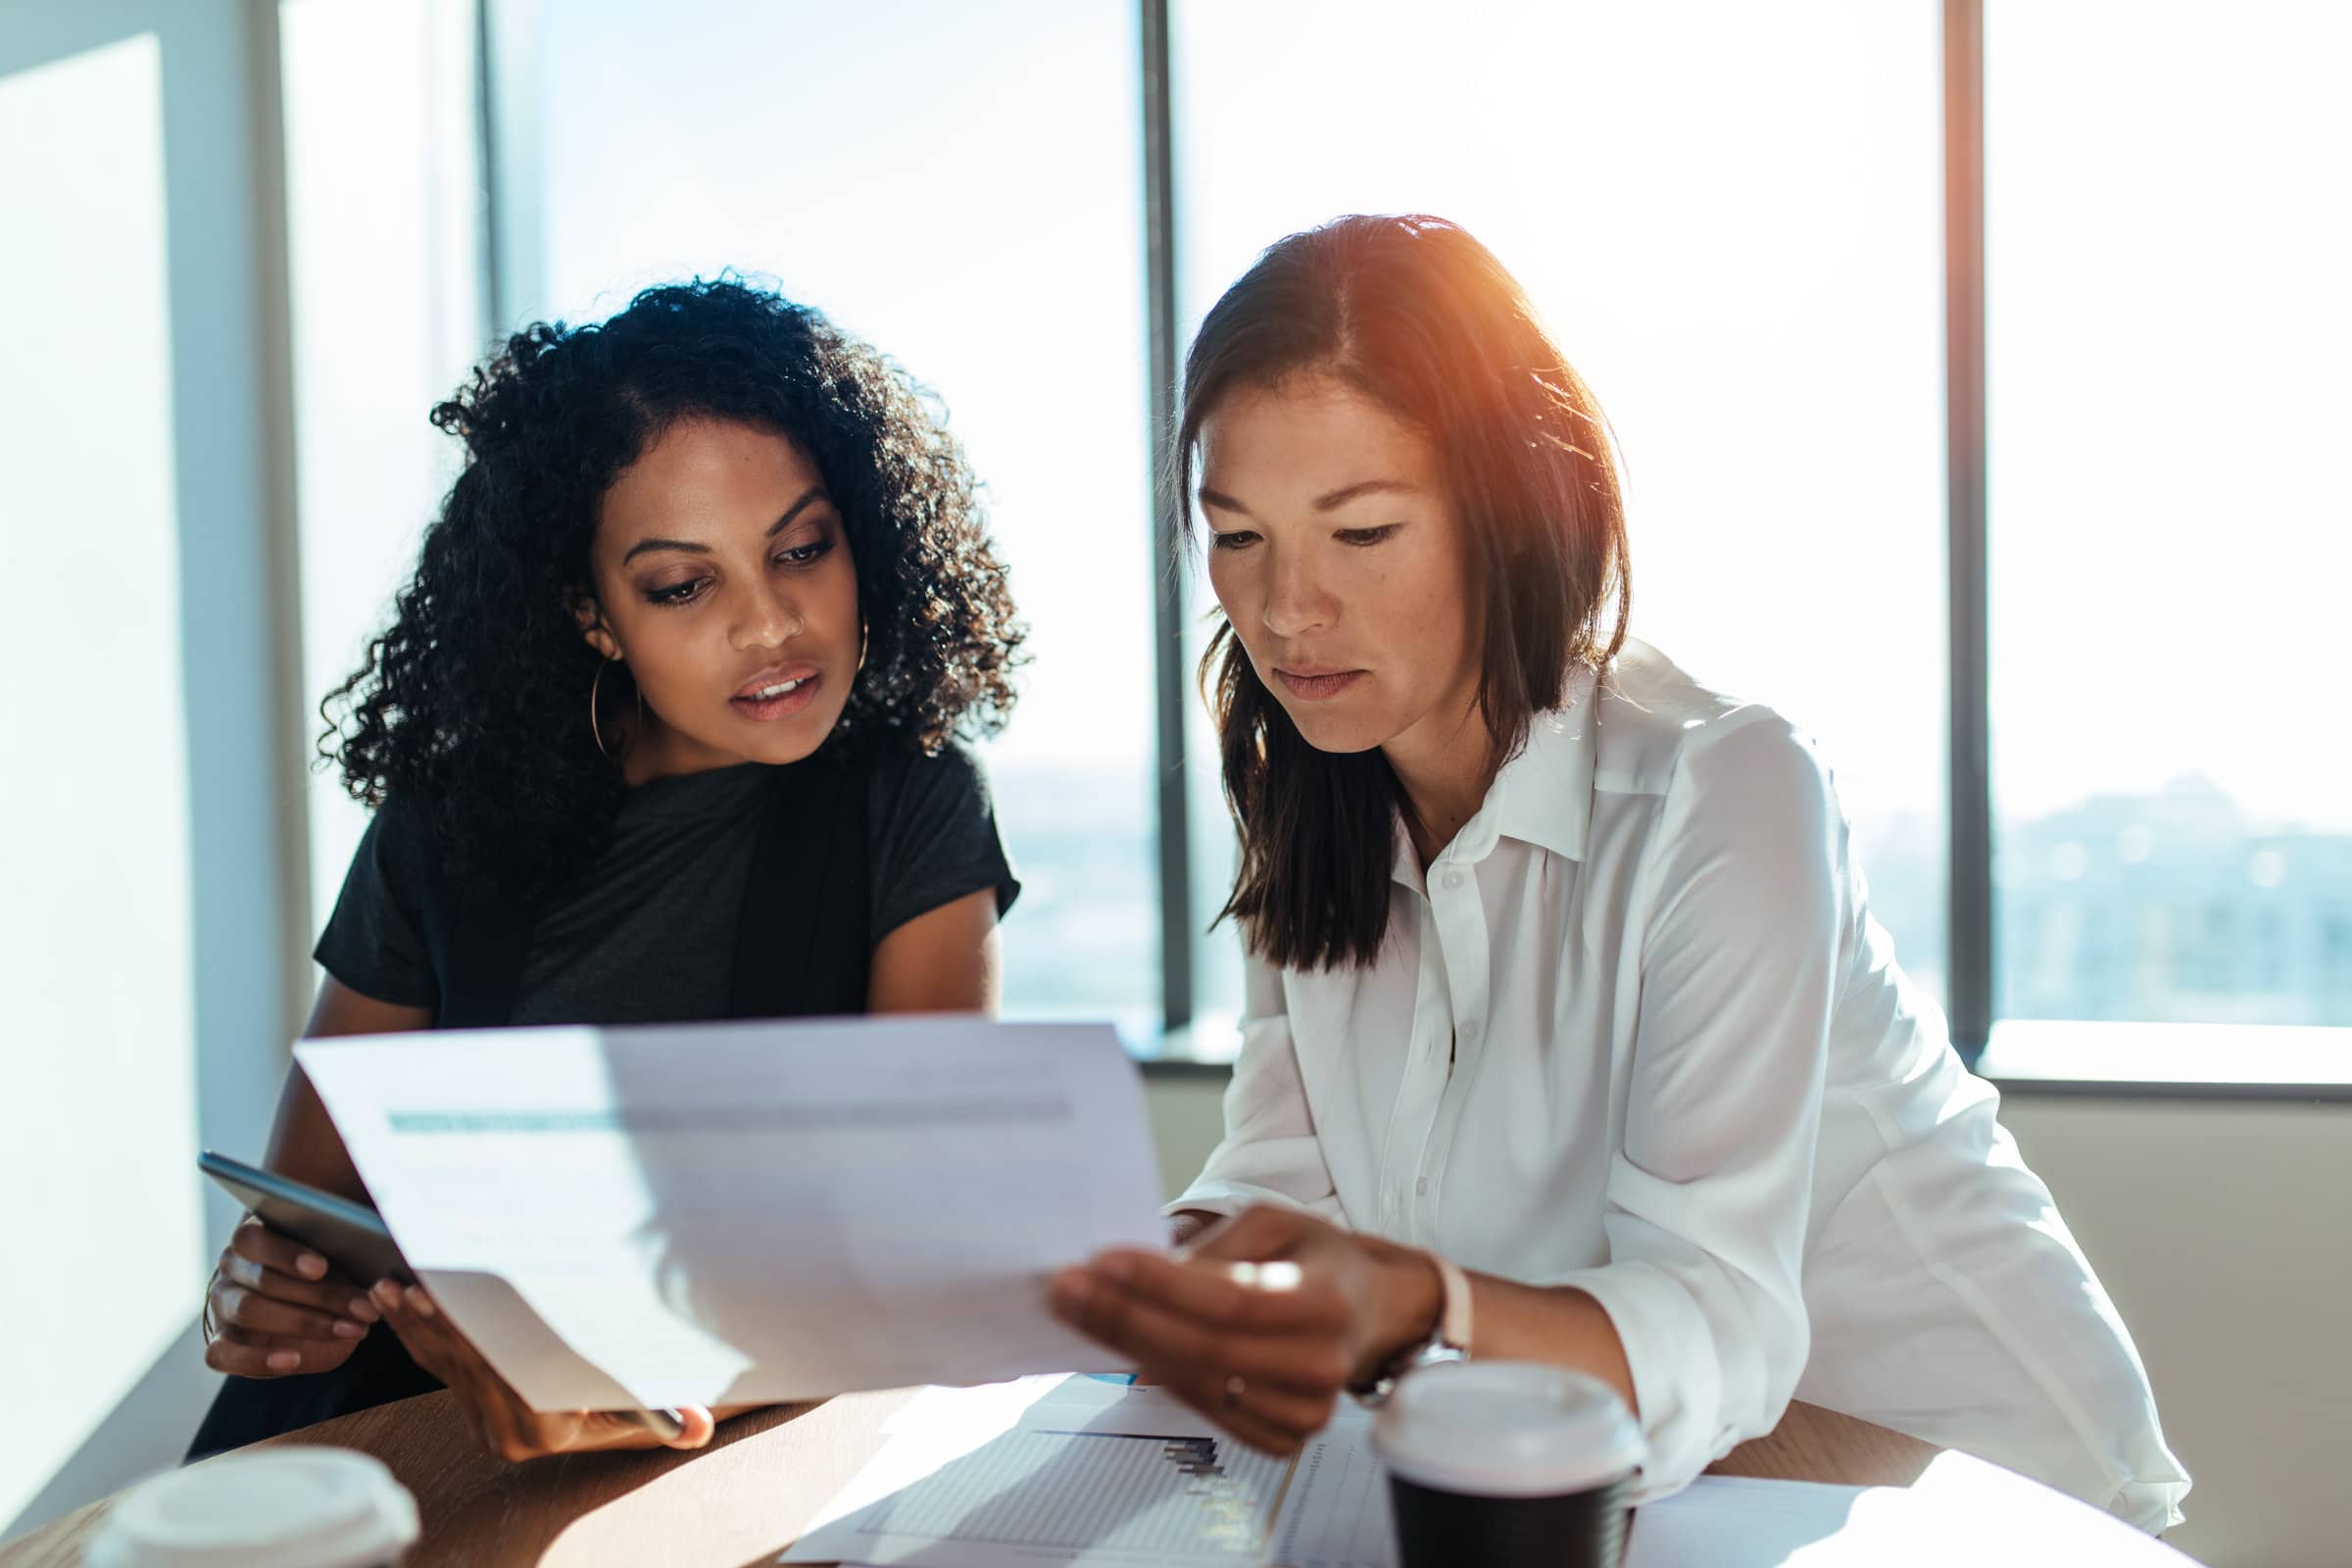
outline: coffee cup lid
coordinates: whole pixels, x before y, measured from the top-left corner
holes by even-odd
[[[1595,1379],[1561,1367],[1523,1362],[1470,1361],[1427,1366],[1401,1379],[1375,1422],[1374,1446],[1390,1472],[1426,1487],[1477,1495],[1546,1496],[1588,1490],[1619,1480],[1640,1467],[1647,1452],[1641,1429],[1616,1392]]]
[[[397,1560],[419,1537],[416,1500],[379,1460],[353,1450],[289,1445],[237,1453],[167,1473],[126,1492],[108,1509],[84,1556],[85,1568],[369,1568]]]

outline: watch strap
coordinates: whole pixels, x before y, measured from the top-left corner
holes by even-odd
[[[1428,1254],[1435,1263],[1441,1276],[1444,1299],[1435,1339],[1468,1356],[1473,1347],[1472,1292],[1466,1273],[1450,1259],[1433,1252]]]

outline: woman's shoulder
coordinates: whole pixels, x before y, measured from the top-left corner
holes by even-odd
[[[983,764],[971,747],[954,741],[932,753],[910,745],[873,752],[869,846],[873,863],[876,940],[909,918],[981,889],[995,888],[1000,916],[1010,907],[1020,889],[1003,845]]]
[[[1677,775],[1704,774],[1729,781],[1747,768],[1800,767],[1808,771],[1820,766],[1815,743],[1776,708],[1721,690],[1688,671],[1652,645],[1630,638],[1597,682],[1595,778],[1638,793],[1663,793]]]
[[[384,869],[416,882],[441,873],[443,854],[438,825],[429,808],[409,791],[389,791],[374,808],[366,835],[366,845]]]
[[[908,743],[876,745],[868,750],[868,838],[880,862],[904,864],[912,853],[935,853],[948,844],[967,848],[998,844],[995,804],[984,764],[971,746],[954,740],[933,752]]]
[[[878,808],[894,808],[910,800],[949,799],[973,802],[984,808],[989,805],[990,789],[986,767],[972,746],[955,738],[935,752],[927,752],[909,741],[880,740],[868,749],[866,759],[873,801]]]

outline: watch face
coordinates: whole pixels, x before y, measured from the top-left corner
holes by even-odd
[[[1350,1392],[1360,1404],[1368,1408],[1376,1408],[1385,1403],[1402,1378],[1425,1367],[1469,1360],[1469,1352],[1444,1341],[1442,1337],[1434,1337],[1400,1355],[1386,1371],[1367,1386]]]

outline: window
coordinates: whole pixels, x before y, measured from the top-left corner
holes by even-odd
[[[1985,17],[1986,246],[1992,764],[1997,819],[1996,1015],[2004,1018],[2352,1025],[2340,912],[2352,876],[2352,746],[2343,727],[2342,586],[2352,575],[2352,523],[2338,469],[2352,400],[2341,367],[2352,354],[2352,208],[2342,180],[2352,111],[2337,79],[2352,43],[2352,14],[2279,0],[2212,13],[2201,8],[2089,0],[2063,6],[1997,3]],[[2098,963],[2084,961],[2083,932],[2108,933]]]
[[[280,25],[293,314],[305,701],[298,722],[306,745],[319,732],[318,701],[358,668],[368,641],[388,623],[393,594],[413,572],[419,536],[459,467],[460,444],[427,423],[427,411],[459,385],[483,348],[479,163],[475,127],[474,12],[466,0],[384,0],[362,6],[335,0],[284,0]],[[312,923],[324,924],[368,817],[331,768],[315,772],[309,800]]]
[[[1007,1013],[1116,1016],[1142,1036],[1160,1016],[1152,803],[1152,609],[1136,26],[1133,8],[1073,0],[987,8],[942,0],[872,7],[777,6],[741,0],[688,0],[647,27],[642,7],[611,0],[543,7],[516,92],[498,104],[498,134],[538,157],[525,201],[537,219],[509,254],[538,257],[539,277],[514,277],[508,325],[549,311],[576,320],[611,314],[643,284],[727,269],[762,275],[886,350],[941,396],[984,482],[1034,659],[1012,726],[987,753],[1002,825],[1025,890],[1005,946]]]
[[[1342,213],[1425,211],[1462,222],[1514,270],[1609,415],[1625,461],[1635,590],[1631,630],[1705,679],[1777,707],[1819,739],[1837,771],[1878,914],[1914,979],[1940,990],[1943,947],[1943,471],[1937,7],[1921,1],[1811,0],[1793,6],[1710,8],[1701,29],[1677,11],[1595,3],[1455,6],[1439,25],[1412,0],[1241,7],[1186,0],[1173,7],[1181,338],[1265,244]],[[1230,933],[1201,961],[1224,1002],[1239,984]],[[1196,856],[1231,844],[1223,821],[1195,834]],[[1194,793],[1214,800],[1214,771],[1200,762]]]
[[[1988,427],[1953,450],[1955,471],[1990,473],[1989,521],[1946,514],[1946,380],[1977,362],[1969,343],[1947,364],[1943,200],[1944,26],[1971,44],[1977,0],[1832,0],[1689,11],[1475,0],[1437,25],[1410,0],[1169,1],[1172,247],[1147,258],[1141,8],[1072,0],[987,11],[932,0],[852,9],[694,0],[650,30],[621,0],[489,1],[487,224],[461,151],[470,0],[411,0],[371,21],[317,0],[286,0],[303,419],[306,617],[313,697],[352,662],[455,456],[417,417],[482,346],[478,325],[605,316],[648,282],[731,269],[771,280],[889,350],[940,395],[981,474],[1033,639],[1022,709],[987,757],[1026,895],[1005,941],[1009,1012],[1118,1017],[1140,1050],[1226,1055],[1241,986],[1238,934],[1203,929],[1230,886],[1233,848],[1193,671],[1214,619],[1203,579],[1186,573],[1182,649],[1154,648],[1146,262],[1172,261],[1177,346],[1264,244],[1347,211],[1432,211],[1464,222],[1520,276],[1609,412],[1625,464],[1636,571],[1633,630],[1704,678],[1784,710],[1834,762],[1873,903],[1908,973],[1982,1035],[1983,1020],[2352,1024],[2352,748],[2337,735],[2329,594],[2352,566],[2352,532],[2321,467],[2352,406],[2335,365],[2352,346],[2352,229],[2331,178],[2352,116],[2324,70],[2352,44],[2352,23],[2279,0],[2211,23],[2180,6],[1993,4],[1983,31],[1986,177],[1965,164],[1949,189],[1986,223]],[[1946,551],[1988,557],[1990,678],[1989,715],[1994,855],[1965,850],[1984,802],[1942,699],[1971,689],[1948,645],[1947,591],[1975,621]],[[1165,995],[1159,934],[1179,901],[1159,880],[1155,674],[1164,656],[1183,669],[1191,978]],[[333,220],[336,179],[398,141],[400,156],[370,174],[417,242],[388,252]],[[333,335],[366,308],[401,312],[401,353],[372,382]],[[328,896],[359,818],[330,804],[314,824],[316,883]],[[364,94],[304,87],[358,51],[405,62]],[[488,314],[469,314],[469,248],[488,255]],[[1155,1039],[1161,1018],[1195,1017],[1187,1038]]]

